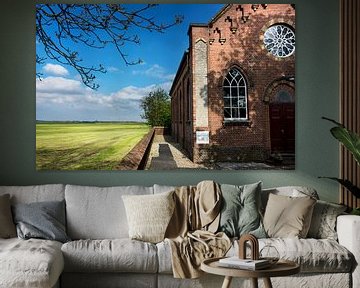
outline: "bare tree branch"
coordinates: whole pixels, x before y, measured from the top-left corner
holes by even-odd
[[[142,62],[140,59],[132,61],[124,51],[124,47],[128,44],[140,44],[140,39],[135,31],[142,30],[162,33],[167,29],[182,22],[183,16],[175,16],[171,23],[158,23],[154,18],[147,16],[147,12],[158,4],[136,5],[127,6],[122,4],[38,4],[36,7],[36,35],[37,41],[43,45],[47,58],[54,60],[61,64],[72,66],[80,75],[84,84],[92,89],[97,89],[99,85],[94,82],[95,78],[95,73],[106,73],[105,69],[101,64],[98,66],[88,65],[84,63],[74,45],[84,45],[92,49],[102,49],[108,46],[113,46],[126,65],[134,65]],[[36,55],[36,63],[41,64],[47,59]],[[37,77],[43,76],[38,71]]]

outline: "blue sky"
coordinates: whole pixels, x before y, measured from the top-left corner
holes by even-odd
[[[142,112],[139,106],[140,99],[145,96],[152,90],[159,87],[169,90],[183,54],[188,47],[188,39],[187,32],[190,23],[206,23],[222,8],[223,4],[161,4],[151,10],[150,15],[155,16],[158,21],[168,23],[172,21],[175,15],[184,15],[184,21],[179,25],[169,28],[165,33],[149,32],[141,30],[136,31],[141,40],[141,45],[129,44],[125,47],[125,51],[129,56],[129,60],[141,59],[144,63],[127,67],[115,49],[90,50],[83,47],[77,48],[80,56],[87,65],[95,65],[102,64],[107,70],[107,74],[96,73],[96,83],[101,86],[95,91],[85,86],[81,81],[79,76],[72,67],[60,64],[50,59],[45,59],[44,63],[36,66],[36,71],[43,74],[41,81],[36,79],[36,120],[71,121],[143,121],[140,116]],[[45,56],[42,45],[36,40],[37,55]]]

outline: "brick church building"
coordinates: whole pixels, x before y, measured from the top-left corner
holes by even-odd
[[[197,163],[211,163],[219,161],[236,162],[265,161],[273,154],[294,156],[295,152],[295,7],[291,4],[227,4],[207,24],[191,24],[188,31],[189,47],[183,56],[170,91],[172,110],[172,136],[188,153],[191,159]]]

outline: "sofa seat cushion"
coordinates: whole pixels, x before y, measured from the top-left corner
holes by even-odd
[[[329,239],[318,239],[278,238],[269,238],[265,239],[259,239],[259,249],[261,250],[265,245],[274,246],[277,250],[279,252],[280,258],[294,261],[300,265],[302,273],[325,273],[329,272],[338,273],[342,272],[346,273],[350,272],[355,262],[351,253],[337,242]],[[166,240],[157,244],[159,264],[159,273],[166,274],[172,273],[171,258],[171,249]],[[238,243],[236,240],[227,254],[227,256],[233,256],[238,255]]]
[[[40,288],[45,287],[53,287],[56,283],[63,270],[64,264],[64,260],[61,251],[61,243],[54,241],[36,239],[24,240],[16,238],[9,239],[0,239],[0,287],[25,287],[29,288],[34,287]]]
[[[336,273],[345,272],[350,272],[354,264],[354,259],[352,254],[343,246],[342,246],[336,241],[328,239],[317,239],[309,238],[305,239],[293,238],[269,238],[265,239],[259,239],[259,251],[266,245],[275,247],[278,252],[281,259],[285,259],[293,261],[300,265],[302,273],[323,273],[332,272]],[[228,253],[228,256],[232,256],[237,254],[238,248],[237,242],[236,241]]]
[[[63,253],[65,262],[65,272],[121,272],[144,273],[156,273],[158,267],[156,245],[149,243],[125,238],[120,239],[88,240],[80,240],[68,242],[63,245],[61,249]]]

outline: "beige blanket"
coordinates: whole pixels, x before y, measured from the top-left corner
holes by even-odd
[[[216,233],[219,224],[221,204],[221,191],[219,185],[212,181],[202,181],[195,187],[184,186],[176,189],[174,194],[176,204],[174,214],[168,226],[165,236],[170,245],[172,252],[172,263],[173,273],[175,278],[196,278],[202,275],[200,268],[201,262],[206,259],[214,257],[223,257],[231,246],[231,240],[222,232]]]

